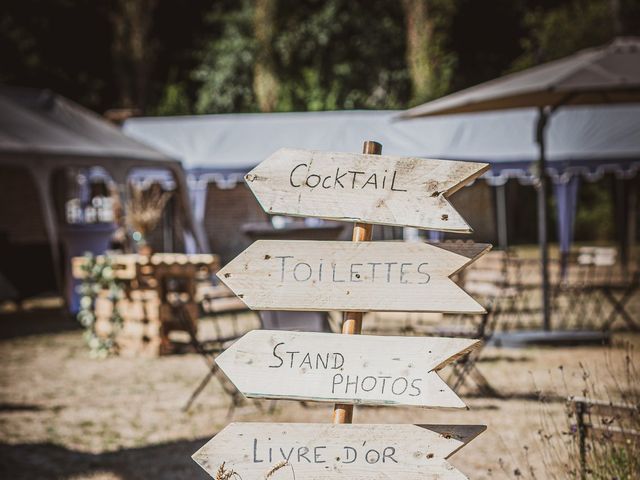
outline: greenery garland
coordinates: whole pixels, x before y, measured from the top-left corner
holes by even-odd
[[[122,327],[123,320],[117,308],[117,303],[123,294],[123,289],[120,283],[115,277],[112,265],[112,260],[107,256],[96,257],[87,252],[82,269],[86,274],[79,288],[80,298],[80,308],[77,318],[85,329],[83,336],[90,349],[90,353],[93,358],[105,358],[110,355],[117,352],[116,336]],[[113,308],[110,319],[111,330],[108,336],[98,336],[95,329],[96,320],[95,309],[96,299],[100,292],[108,290],[108,299],[112,302]]]

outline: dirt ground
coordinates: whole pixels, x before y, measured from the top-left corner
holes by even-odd
[[[211,381],[188,413],[180,409],[208,370],[203,359],[195,354],[169,356],[156,359],[126,358],[90,359],[79,330],[40,332],[32,328],[24,329],[25,334],[8,333],[7,323],[0,316],[0,356],[2,363],[0,374],[0,479],[61,479],[128,480],[154,478],[158,480],[210,478],[190,459],[190,455],[230,421],[330,422],[331,405],[279,401],[270,415],[267,401],[260,405],[248,401],[228,418],[229,400],[215,381]],[[599,347],[508,349],[485,348],[479,368],[504,398],[480,398],[469,388],[460,392],[471,409],[460,411],[450,411],[395,407],[357,407],[355,417],[357,423],[437,423],[486,424],[488,430],[449,460],[452,464],[473,479],[531,477],[528,468],[533,466],[537,478],[551,478],[549,462],[542,461],[546,446],[537,437],[543,421],[555,423],[561,431],[567,424],[563,398],[570,394],[580,395],[585,384],[584,370],[589,371],[587,381],[599,384],[603,395],[619,389],[627,343],[640,344],[640,336],[617,335],[611,348]],[[541,393],[547,401],[538,400]]]

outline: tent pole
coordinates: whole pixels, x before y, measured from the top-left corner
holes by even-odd
[[[127,187],[127,179],[128,175],[127,166],[119,165],[116,167],[112,167],[108,169],[109,174],[110,174],[115,185],[119,203],[120,203],[120,215],[114,218],[117,228],[121,228],[124,229],[123,251],[126,253],[130,253],[135,251],[132,245],[132,241],[128,231],[128,227],[126,222],[128,194]]]
[[[508,248],[508,232],[507,228],[506,197],[506,184],[501,184],[496,186],[496,213],[498,229],[498,242],[500,249],[505,250]]]
[[[203,225],[196,221],[191,205],[189,197],[189,188],[185,178],[184,173],[180,166],[167,166],[171,171],[179,191],[183,210],[188,228],[195,238],[200,253],[205,253],[210,252],[207,236]]]
[[[628,266],[629,251],[628,246],[628,201],[629,197],[627,191],[628,180],[622,178],[616,177],[614,181],[615,208],[616,232],[619,248],[620,260],[625,273]]]
[[[39,199],[42,210],[46,234],[48,238],[52,260],[52,264],[57,288],[63,299],[67,304],[67,298],[65,290],[65,279],[63,279],[63,270],[61,265],[60,250],[60,246],[58,232],[58,222],[57,217],[53,203],[51,184],[51,168],[39,162],[36,164],[30,164],[28,168],[31,175],[35,182],[38,191]]]
[[[636,176],[628,180],[627,199],[628,205],[626,222],[627,224],[627,247],[629,252],[628,257],[628,262],[635,261],[638,265],[638,259],[635,255],[637,220],[637,206],[639,182],[640,176]]]
[[[549,256],[547,223],[547,197],[548,179],[546,171],[545,131],[549,118],[549,111],[548,107],[539,107],[536,134],[536,141],[539,147],[539,156],[538,173],[539,179],[537,197],[538,229],[538,238],[540,250],[541,264],[542,298],[543,327],[545,331],[551,331],[550,304],[550,289],[548,269]]]

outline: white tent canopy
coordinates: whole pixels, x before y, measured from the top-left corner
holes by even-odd
[[[530,177],[529,169],[538,158],[538,150],[532,134],[536,120],[536,109],[513,110],[478,114],[468,114],[395,121],[400,111],[350,111],[260,114],[229,114],[194,116],[134,118],[125,122],[124,131],[128,135],[182,161],[185,168],[193,177],[210,176],[219,179],[224,175],[245,173],[280,147],[359,152],[364,140],[374,140],[383,144],[383,154],[483,161],[491,163],[492,169],[487,178],[499,182],[509,177]],[[625,174],[634,174],[640,166],[640,106],[621,105],[601,107],[571,107],[558,111],[553,118],[553,128],[549,130],[549,171],[557,180],[562,173],[596,175],[612,170]]]
[[[183,196],[182,205],[187,203],[187,187],[183,170],[179,162],[163,153],[122,134],[122,131],[94,113],[67,99],[48,90],[10,87],[0,87],[0,167],[27,169],[34,181],[43,215],[44,224],[50,247],[54,270],[57,281],[62,286],[62,275],[60,271],[59,227],[61,223],[55,212],[52,185],[53,174],[58,170],[71,167],[84,168],[102,167],[119,186],[124,196],[124,187],[130,174],[140,169],[162,171],[173,179]],[[203,250],[207,249],[206,240],[193,221],[190,208],[184,208],[188,231],[193,231]]]
[[[125,162],[130,169],[132,165],[145,166],[152,162],[159,166],[176,163],[173,159],[160,152],[123,135],[120,130],[96,114],[65,98],[47,90],[11,87],[0,87],[0,153],[6,156],[29,155],[56,155],[61,157],[85,159],[87,158],[112,160],[108,167]]]
[[[491,164],[491,170],[483,178],[499,188],[497,212],[499,244],[507,247],[505,184],[508,178],[517,178],[525,184],[536,179],[534,167],[540,153],[533,134],[537,120],[537,110],[532,108],[492,112],[397,120],[402,111],[348,111],[256,114],[228,114],[174,117],[132,118],[125,123],[124,132],[130,136],[182,161],[189,177],[193,210],[197,221],[202,224],[205,214],[207,182],[214,181],[220,188],[228,188],[241,181],[244,174],[279,148],[286,147],[334,151],[360,152],[364,140],[375,140],[383,144],[383,154],[465,160],[485,161]],[[565,249],[570,245],[573,220],[576,208],[578,175],[597,181],[603,173],[614,172],[620,177],[632,177],[640,168],[640,105],[612,105],[566,107],[555,113],[547,136],[548,150],[547,171],[556,184],[561,237],[560,241]]]

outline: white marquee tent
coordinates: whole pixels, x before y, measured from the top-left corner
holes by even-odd
[[[137,169],[155,170],[160,169],[170,176],[187,203],[187,189],[183,169],[177,160],[124,135],[120,130],[96,114],[65,98],[50,91],[24,88],[0,87],[0,167],[25,169],[33,179],[53,262],[54,273],[60,287],[63,279],[60,264],[60,226],[63,220],[56,217],[52,186],[52,180],[54,172],[67,167],[84,168],[101,167],[122,190],[129,175]],[[187,207],[185,212],[187,229],[194,231],[191,212]],[[195,238],[203,239],[196,231]],[[0,175],[0,188],[3,179]]]
[[[490,162],[491,170],[484,176],[487,181],[501,189],[508,178],[519,178],[524,184],[536,178],[532,169],[540,154],[533,133],[537,117],[537,109],[520,109],[476,114],[464,114],[396,121],[400,111],[349,111],[257,114],[235,114],[142,118],[129,119],[124,126],[124,133],[182,161],[187,172],[192,192],[192,201],[197,220],[203,222],[207,182],[214,181],[223,187],[242,181],[242,175],[280,147],[359,152],[364,140],[373,140],[383,143],[383,154]],[[581,176],[593,181],[610,171],[623,178],[634,176],[640,167],[640,105],[568,107],[557,112],[548,135],[548,171],[555,184],[560,206],[561,243],[568,245],[571,241],[571,225],[575,213],[577,190],[575,181]],[[505,211],[498,206],[498,224],[504,231],[500,243],[506,246]]]

